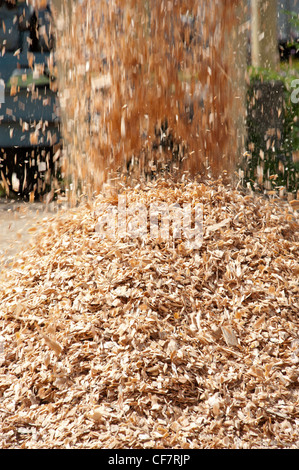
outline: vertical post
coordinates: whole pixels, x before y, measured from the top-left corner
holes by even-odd
[[[279,61],[277,31],[277,0],[252,0],[252,19],[251,28],[252,32],[251,37],[252,59],[252,65],[256,67],[261,67],[269,69],[276,69],[278,65]]]

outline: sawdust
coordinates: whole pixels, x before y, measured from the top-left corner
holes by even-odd
[[[146,177],[163,172],[173,173],[187,170],[194,175],[206,173],[217,177],[225,171],[231,176],[245,147],[242,131],[245,120],[245,60],[247,40],[240,30],[245,21],[248,6],[246,1],[229,0],[210,2],[203,0],[179,0],[175,2],[117,0],[110,2],[95,0],[82,0],[63,10],[57,17],[57,42],[56,55],[59,66],[59,83],[63,133],[67,155],[64,171],[71,178],[74,188],[83,186],[85,192],[100,191],[103,183],[118,175],[129,178],[133,175]]]
[[[203,243],[200,249],[188,251],[180,240],[101,239],[96,231],[97,214],[109,204],[117,205],[117,195],[113,192],[50,218],[39,231],[31,246],[17,257],[12,267],[2,272],[0,296],[0,436],[2,448],[299,448],[298,425],[299,421],[298,366],[299,357],[298,284],[299,265],[298,214],[291,206],[238,191],[219,182],[171,182],[163,179],[134,189],[124,189],[128,202],[141,201],[148,206],[153,200],[171,203],[203,203]]]

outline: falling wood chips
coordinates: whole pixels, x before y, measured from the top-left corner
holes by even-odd
[[[200,250],[186,251],[182,243],[118,239],[100,239],[95,229],[99,207],[118,198],[97,197],[95,201],[59,214],[46,222],[29,248],[17,258],[11,268],[3,271],[0,298],[1,339],[0,344],[0,433],[1,448],[299,448],[299,403],[298,364],[299,360],[298,277],[299,273],[298,214],[292,207],[261,198],[246,196],[220,183],[174,183],[161,180],[126,192],[128,202],[203,203],[204,242]]]

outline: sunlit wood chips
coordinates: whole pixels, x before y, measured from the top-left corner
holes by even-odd
[[[284,205],[268,199],[244,195],[218,182],[199,183],[160,181],[124,191],[128,203],[141,202],[147,206],[154,201],[184,204],[197,202],[203,204],[204,243],[200,249],[188,251],[180,240],[100,239],[95,229],[98,212],[105,202],[117,205],[117,197],[98,197],[92,202],[61,213],[46,222],[30,246],[16,258],[12,266],[2,271],[0,297],[0,446],[7,448],[299,448],[298,364],[299,360],[298,279],[299,272],[298,215],[290,205]]]

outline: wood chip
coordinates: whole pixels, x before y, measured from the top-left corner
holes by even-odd
[[[1,270],[0,306],[1,331],[0,354],[0,448],[225,448],[299,448],[298,413],[299,312],[298,295],[299,250],[297,215],[283,204],[256,196],[248,197],[219,181],[200,183],[186,181],[177,183],[161,179],[123,190],[129,205],[140,201],[147,207],[155,200],[169,203],[191,204],[195,195],[203,207],[203,227],[226,227],[221,233],[218,229],[205,231],[203,243],[199,250],[184,250],[181,241],[132,238],[101,239],[95,230],[99,205],[109,208],[104,195],[96,196],[93,201],[62,212],[44,221],[33,235],[33,241],[8,267]]]
[[[40,329],[38,329],[40,334],[49,348],[51,348],[55,353],[55,354],[59,356],[61,353],[63,349],[63,348],[58,342],[51,338],[47,335],[43,333]]]
[[[224,338],[226,342],[227,346],[238,346],[239,344],[234,332],[233,331],[231,328],[223,326],[221,326],[221,328]]]

